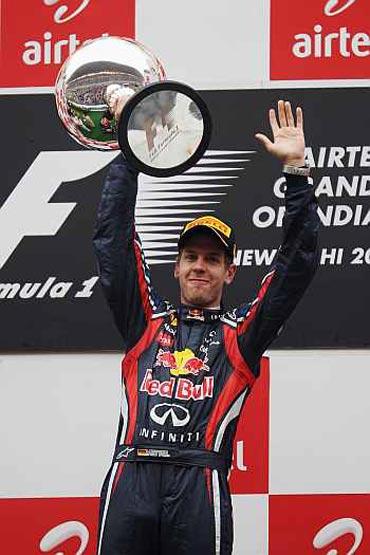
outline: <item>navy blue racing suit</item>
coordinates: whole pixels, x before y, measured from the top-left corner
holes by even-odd
[[[94,241],[103,288],[117,326],[123,338],[122,389],[121,413],[114,457],[102,490],[98,555],[231,555],[233,538],[231,502],[227,478],[231,462],[233,440],[240,411],[259,374],[261,357],[297,304],[312,279],[317,263],[317,236],[318,222],[314,192],[306,178],[287,175],[286,210],[283,225],[283,241],[270,271],[264,279],[255,299],[229,311],[200,309],[183,306],[176,308],[158,296],[152,286],[138,235],[135,231],[134,214],[137,186],[137,174],[120,155],[111,165],[104,185]]]

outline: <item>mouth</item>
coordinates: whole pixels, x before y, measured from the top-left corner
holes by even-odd
[[[209,283],[209,280],[202,278],[190,278],[189,277],[188,282],[195,283],[202,283],[206,284]]]

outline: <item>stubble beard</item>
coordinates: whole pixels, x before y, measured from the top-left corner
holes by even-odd
[[[189,294],[185,298],[185,304],[201,308],[205,308],[216,304],[216,300],[212,298],[212,296],[208,294],[194,291],[194,292],[189,291]]]

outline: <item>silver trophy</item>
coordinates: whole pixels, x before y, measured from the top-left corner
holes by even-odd
[[[69,134],[80,144],[89,148],[101,150],[121,149],[129,162],[142,172],[159,177],[179,174],[195,164],[207,148],[211,133],[211,119],[207,108],[200,95],[188,86],[178,82],[166,80],[165,70],[157,57],[141,44],[130,39],[117,37],[105,37],[96,39],[81,47],[69,57],[62,67],[57,78],[55,94],[58,113]]]

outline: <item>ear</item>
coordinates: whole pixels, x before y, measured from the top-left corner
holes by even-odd
[[[224,281],[227,285],[231,284],[234,279],[236,272],[237,268],[236,264],[233,263],[229,265],[227,269],[226,274]]]
[[[179,277],[179,256],[177,256],[176,259],[174,269],[174,275],[175,279],[178,279]]]

